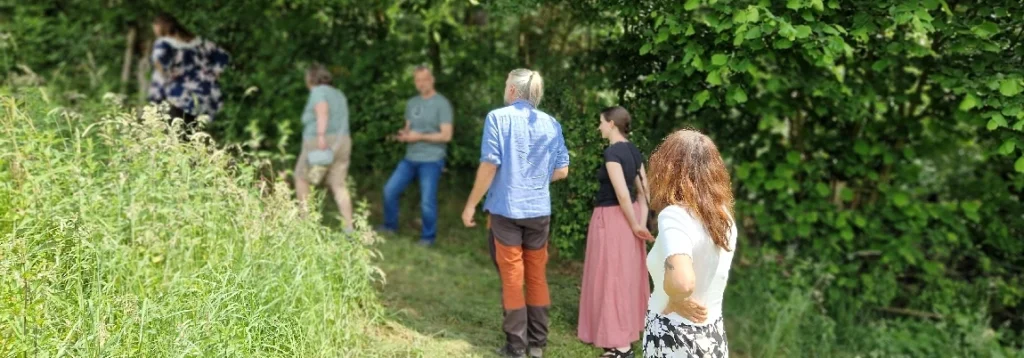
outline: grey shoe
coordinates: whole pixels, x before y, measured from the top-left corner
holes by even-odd
[[[529,357],[532,358],[542,358],[543,356],[543,349],[541,348],[536,347],[532,347],[530,348],[529,349]]]
[[[428,248],[433,246],[435,242],[426,240],[421,240],[416,244],[422,247]]]

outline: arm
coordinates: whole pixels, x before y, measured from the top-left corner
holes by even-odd
[[[646,228],[650,209],[648,200],[649,196],[649,191],[645,184],[647,183],[646,172],[644,165],[641,164],[639,173],[635,179],[634,187],[636,188],[638,201],[641,207],[640,218],[639,216],[641,226]]]
[[[465,205],[462,217],[463,222],[466,227],[473,227],[476,225],[473,219],[477,206],[489,190],[497,173],[498,168],[501,164],[501,137],[494,117],[489,115],[485,120],[483,134],[481,142],[481,154],[480,165],[478,169],[472,191]]]
[[[327,101],[321,101],[314,106],[314,110],[316,115],[316,123],[317,135],[319,139],[325,136],[328,124],[329,118],[329,107]]]
[[[329,119],[329,107],[327,101],[320,101],[314,106],[314,110],[316,117],[316,131],[318,144],[318,148],[321,150],[327,149],[327,145],[325,137]]]
[[[693,293],[695,286],[695,277],[692,259],[688,254],[678,254],[666,258],[665,265],[666,270],[664,278],[663,286],[671,302],[684,302],[688,300]]]
[[[617,162],[608,161],[605,165],[619,205],[631,228],[636,227],[639,222],[635,217],[635,214],[633,209],[621,164]]]
[[[466,204],[466,208],[475,208],[480,202],[489,189],[496,175],[497,169],[498,168],[495,164],[487,162],[481,162],[478,168],[472,190]]]
[[[419,141],[437,143],[446,143],[450,142],[453,134],[453,128],[452,124],[440,124],[440,132],[423,134],[425,133],[410,132],[407,138],[409,142],[415,142]]]
[[[554,170],[551,180],[551,182],[555,182],[567,178],[569,173],[569,168],[567,167],[562,167],[564,168],[559,168]]]
[[[666,248],[665,273],[662,285],[670,301],[662,314],[675,313],[696,323],[703,322],[707,317],[707,308],[694,300],[692,296],[695,290],[696,282],[692,259],[694,243],[688,233],[697,229],[693,219],[682,216],[683,214],[666,209],[659,216],[659,223],[660,229],[659,241],[664,240],[665,250]]]
[[[557,146],[556,162],[555,169],[552,174],[551,182],[562,180],[568,177],[570,160],[569,154],[565,144],[564,138],[561,131],[560,126],[558,129],[558,138],[559,142]]]
[[[408,133],[407,142],[414,142],[447,143],[451,141],[453,133],[453,116],[450,104],[445,100],[443,104],[440,106],[438,115],[440,124],[439,128],[439,132],[431,133],[422,133],[410,131]],[[408,122],[407,123],[406,131],[409,129]]]

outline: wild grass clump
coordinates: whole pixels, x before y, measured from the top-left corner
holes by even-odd
[[[262,178],[256,166],[206,144],[203,133],[182,144],[155,108],[145,107],[141,116],[121,108],[115,96],[82,108],[62,108],[51,103],[44,89],[16,91],[0,89],[0,292],[0,350],[3,356],[85,356],[140,357],[224,356],[297,357],[350,356],[365,343],[380,310],[372,282],[380,275],[370,263],[373,253],[358,242],[370,236],[363,206],[355,240],[322,225],[317,214],[301,217],[286,183]]]

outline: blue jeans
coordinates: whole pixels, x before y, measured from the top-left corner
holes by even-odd
[[[420,206],[422,218],[422,230],[421,239],[432,243],[436,237],[436,226],[438,213],[437,196],[439,181],[445,161],[441,160],[433,162],[416,162],[403,159],[393,173],[384,188],[384,213],[385,217],[384,228],[397,231],[399,214],[400,196],[410,182],[418,177],[421,194]]]

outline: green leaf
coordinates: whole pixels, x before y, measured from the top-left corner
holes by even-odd
[[[965,216],[972,221],[979,222],[981,219],[979,211],[982,205],[980,201],[966,201],[961,203],[961,207],[964,211]]]
[[[1017,172],[1024,173],[1024,155],[1022,155],[1015,163],[1015,169]]]
[[[791,151],[787,153],[786,159],[790,164],[795,165],[799,164],[800,160],[801,160],[800,155],[799,153]]]
[[[744,165],[739,165],[735,167],[736,174],[736,178],[739,180],[745,180],[749,177],[750,173],[750,170],[748,166]]]
[[[854,218],[854,225],[855,225],[860,228],[863,228],[867,226],[867,221],[863,216],[857,215]]]
[[[985,21],[980,25],[972,27],[971,31],[976,35],[983,38],[988,38],[995,34],[999,32],[998,25],[989,21]]]
[[[853,240],[855,236],[851,228],[847,228],[842,230],[840,235],[845,241],[849,241]]]
[[[760,18],[759,9],[753,6],[750,6],[749,8],[748,6],[746,18],[747,22],[754,23],[759,21]]]
[[[731,99],[736,103],[741,104],[747,102],[748,100],[747,94],[745,92],[741,87],[737,86],[731,89],[729,94]]]
[[[788,0],[787,3],[786,7],[793,10],[798,10],[804,7],[803,1],[799,0]]]
[[[851,189],[847,188],[843,188],[840,193],[841,199],[844,201],[848,202],[853,200],[854,198],[854,193]]]
[[[693,99],[695,103],[697,103],[699,107],[703,107],[703,106],[710,97],[710,92],[707,90],[703,90],[695,95]]]
[[[867,155],[870,151],[870,149],[869,145],[865,142],[861,140],[857,140],[855,143],[854,148],[855,152],[859,155],[863,156]]]
[[[987,129],[991,131],[996,129],[1000,127],[1004,127],[1008,126],[1008,124],[1004,117],[1000,114],[994,114],[991,118],[987,125]]]
[[[716,54],[712,56],[712,61],[713,65],[720,66],[721,66],[726,64],[728,60],[728,56],[723,54]]]
[[[749,40],[750,39],[760,38],[762,34],[762,32],[760,26],[754,26],[747,31],[745,35],[745,38]]]
[[[733,20],[733,22],[739,24],[748,22],[747,21],[747,12],[745,11],[734,11]]]
[[[828,5],[829,8],[832,9],[840,9],[840,2],[837,0],[829,0]]]
[[[1017,80],[1015,79],[1004,79],[1001,84],[999,88],[1000,92],[1003,96],[1010,97],[1015,96],[1021,92],[1021,89]]]
[[[670,34],[670,30],[667,28],[662,27],[664,28],[660,29],[655,38],[655,43],[661,43],[667,41],[668,38]]]
[[[893,204],[897,207],[902,208],[908,205],[909,203],[909,198],[907,194],[900,192],[901,193],[896,193],[893,197]]]
[[[1016,145],[1015,141],[1011,140],[1007,140],[999,147],[998,152],[1000,154],[1004,155],[1008,155],[1012,153],[1015,149]]]
[[[810,4],[812,8],[818,11],[823,11],[824,7],[823,0],[811,0],[811,4]]]
[[[959,105],[959,109],[962,111],[969,111],[974,108],[978,105],[978,99],[974,95],[969,93],[965,97]]]
[[[645,43],[640,49],[639,53],[641,54],[639,55],[645,55],[649,53],[652,47],[653,46],[649,43]]]
[[[828,197],[828,196],[831,192],[831,190],[827,184],[820,182],[816,184],[815,189],[818,195],[822,197]]]
[[[691,11],[697,9],[700,5],[700,0],[688,0],[684,5],[684,9],[688,11]]]
[[[796,37],[799,38],[806,38],[810,36],[812,32],[812,30],[809,26],[805,25],[800,25],[795,27],[796,31]]]
[[[798,227],[798,235],[801,237],[809,237],[811,233],[812,229],[812,226],[807,224],[800,224]]]
[[[716,70],[714,71],[710,71],[706,77],[706,81],[710,84],[714,86],[720,85],[722,84],[722,80],[720,75],[718,71]]]
[[[778,49],[786,49],[791,48],[793,44],[790,40],[786,39],[782,39],[780,40],[775,42],[774,46]]]

